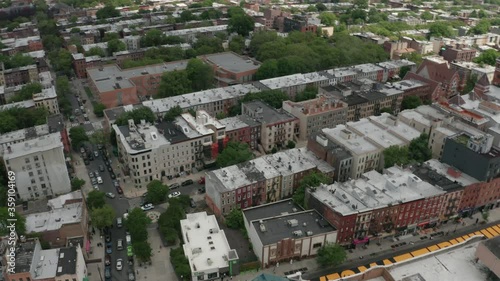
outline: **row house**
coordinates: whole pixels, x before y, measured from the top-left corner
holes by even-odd
[[[9,55],[14,55],[18,53],[23,53],[43,50],[43,45],[40,36],[29,36],[31,37],[17,38],[11,38],[5,39],[1,41],[3,45],[5,45],[9,50],[10,48]]]
[[[313,158],[309,156],[310,152],[304,149],[293,149],[266,155],[257,159],[212,171],[206,173],[205,181],[206,193],[205,198],[208,206],[217,216],[226,215],[233,209],[238,208],[244,209],[245,208],[290,197],[297,188],[302,178],[307,175],[318,170],[318,165],[310,160]],[[331,167],[330,174],[334,171]]]
[[[252,150],[258,150],[258,144],[260,143],[261,133],[261,124],[252,118],[245,115],[240,115],[238,116],[230,117],[222,119],[219,119],[219,122],[226,127],[226,135],[229,140],[232,141],[244,143],[247,143]]]
[[[38,69],[36,65],[31,65],[17,68],[9,69],[5,69],[2,62],[2,68],[0,71],[0,86],[3,85],[6,87],[10,87],[27,84],[27,83],[34,82],[38,81],[39,77]]]
[[[402,59],[404,60],[395,60],[377,63],[376,65],[382,68],[383,68],[383,76],[381,82],[384,82],[392,79],[398,77],[402,68],[406,67],[410,72],[412,71],[416,71],[417,67],[416,64],[410,61],[406,60]]]
[[[79,78],[87,78],[87,68],[97,68],[103,65],[103,63],[102,59],[98,56],[91,56],[87,57],[84,55],[80,53],[74,53],[76,54],[72,54],[72,56],[73,62],[72,62],[75,73],[75,75]]]
[[[129,50],[117,52],[113,53],[113,55],[116,60],[116,62],[119,67],[123,67],[123,63],[126,61],[138,61],[143,59],[146,51],[146,49],[139,49],[137,50]]]
[[[328,139],[323,132],[318,132],[311,135],[308,140],[307,144],[307,148],[310,153],[319,159],[325,162],[336,170],[333,176],[333,181],[341,182],[345,182],[350,178],[351,174],[351,168],[353,161],[352,154],[348,150]]]
[[[447,45],[449,46],[445,46],[444,50],[441,51],[441,54],[444,59],[450,63],[454,61],[460,61],[471,62],[476,56],[476,51],[475,49],[459,46],[451,46]]]
[[[259,81],[253,84],[261,90],[279,90],[284,92],[289,95],[290,99],[293,100],[297,94],[303,92],[306,88],[308,86],[319,88],[319,87],[328,86],[330,78],[325,75],[321,72],[311,72],[313,73],[299,74],[295,74],[274,78],[267,79]]]

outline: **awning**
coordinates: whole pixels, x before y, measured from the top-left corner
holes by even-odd
[[[428,220],[427,222],[419,223],[417,226],[419,227],[424,226],[428,224],[429,224]]]
[[[87,252],[90,252],[91,245],[90,240],[87,240],[86,243],[85,248]]]

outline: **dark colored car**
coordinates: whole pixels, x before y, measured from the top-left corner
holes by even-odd
[[[112,252],[112,243],[110,242],[106,244],[106,252],[107,254],[111,254]]]
[[[110,255],[106,255],[105,258],[105,265],[107,266],[111,265],[111,257]]]
[[[199,193],[205,193],[206,191],[205,187],[201,187],[203,188],[199,188],[198,192],[199,190]]]
[[[116,175],[112,172],[110,172],[110,176],[112,179],[116,179]]]
[[[113,171],[111,166],[107,166],[107,170],[110,172],[114,172]]]
[[[110,165],[109,161],[105,160],[104,163],[105,165],[109,167]]]
[[[116,190],[118,194],[123,194],[123,191],[121,187],[119,185],[118,187],[117,185]]]
[[[191,208],[196,208],[196,204],[194,200],[195,199],[190,199],[190,204]]]
[[[90,163],[88,159],[84,159],[84,161],[85,165],[89,165]]]
[[[190,179],[188,180],[187,180],[181,183],[183,184],[180,185],[185,186],[190,185],[194,183],[194,181]]]
[[[104,166],[103,165],[99,165],[99,170],[100,172],[104,172],[105,170]]]
[[[106,266],[105,269],[105,275],[104,273],[106,280],[111,280],[111,268],[108,266]]]
[[[111,242],[111,235],[110,234],[106,234],[105,239],[105,240],[107,243]]]

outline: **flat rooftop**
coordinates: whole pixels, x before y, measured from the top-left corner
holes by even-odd
[[[78,260],[77,251],[76,247],[69,247],[65,248],[60,248],[59,250],[59,254],[57,266],[57,274],[55,275],[59,276],[67,274],[71,274],[71,275],[76,273],[76,268]],[[83,262],[85,261],[81,261],[79,262]]]
[[[36,138],[36,137],[49,134],[49,126],[45,124],[44,125],[40,125],[7,133],[0,134],[0,142],[1,148],[3,152],[7,149],[7,143],[16,143],[26,139]]]
[[[82,194],[83,193],[79,190],[62,195],[61,195],[55,198],[48,200],[47,204],[50,209],[57,209],[62,208],[68,203],[73,203],[76,201],[80,201],[83,199]]]
[[[16,262],[15,271],[16,273],[29,272],[33,261],[33,257],[41,251],[41,247],[40,243],[35,240],[28,240],[30,241],[16,243]],[[8,248],[5,250],[10,251],[10,249]]]
[[[238,256],[235,250],[231,249],[225,235],[224,230],[220,229],[216,219],[214,215],[209,215],[205,212],[186,214],[186,219],[180,221],[183,238],[185,244],[183,246],[185,255],[188,257],[191,272],[200,272],[209,271],[215,268],[228,268],[230,260],[238,260]]]
[[[323,81],[330,79],[324,75],[320,72],[310,72],[312,73],[300,74],[295,74],[279,77],[262,80],[258,81],[263,85],[272,90],[285,88],[299,85],[303,85]]]
[[[83,205],[80,201],[80,203],[74,203],[65,205],[63,208],[55,209],[45,212],[30,214],[26,216],[26,233],[37,233],[60,229],[63,225],[68,224],[79,223],[82,218],[82,211]]]
[[[400,121],[394,116],[388,113],[383,113],[378,116],[373,116],[367,117],[370,121],[384,128],[389,132],[394,135],[402,139],[407,142],[410,142],[414,139],[419,137],[421,133],[414,128]]]
[[[145,151],[165,145],[168,145],[169,143],[165,138],[162,133],[158,131],[157,127],[151,124],[146,123],[142,124],[138,124],[131,127],[128,125],[123,126],[119,126],[113,125],[115,131],[118,139],[124,146],[128,153],[135,154],[141,151]]]
[[[58,133],[54,133],[50,134],[44,135],[34,139],[30,139],[19,143],[10,144],[10,151],[3,154],[4,160],[14,159],[26,155],[34,154],[39,153],[44,151],[48,151],[57,148],[62,148],[63,144],[61,140],[61,135]]]
[[[33,257],[33,262],[37,264],[36,269],[33,266],[30,271],[31,271],[33,279],[38,280],[51,279],[55,277],[57,272],[59,256],[59,249],[48,249],[46,250],[41,250],[38,254]]]
[[[364,118],[356,122],[350,122],[346,123],[346,127],[350,130],[356,131],[357,133],[374,142],[384,149],[394,145],[401,146],[408,144],[407,140],[403,140],[395,136],[391,133],[383,128],[380,127],[371,122],[368,118]]]
[[[99,92],[107,92],[122,88],[129,88],[134,86],[132,82],[128,79],[142,76],[159,74],[176,70],[185,70],[188,61],[184,60],[179,61],[157,64],[127,69],[122,69],[117,65],[107,65],[99,67],[87,69],[88,76],[96,86]]]
[[[240,118],[240,116],[236,116],[234,117],[230,117],[222,119],[219,120],[220,123],[226,127],[226,132],[230,132],[236,130],[237,130],[248,127],[249,125]]]
[[[353,154],[360,155],[368,153],[372,153],[381,150],[373,144],[362,136],[357,134],[351,130],[347,129],[345,125],[338,125],[334,128],[325,128],[321,130],[327,138],[338,144],[343,147],[349,151]],[[352,136],[349,138],[344,138],[342,135],[346,133]]]
[[[294,203],[292,199],[287,199],[279,201],[273,203],[265,204],[259,206],[253,207],[248,208],[243,210],[243,214],[246,218],[248,222],[250,222],[267,218],[271,218],[303,211],[302,207]]]
[[[230,52],[223,52],[225,53],[220,53],[208,55],[203,56],[207,61],[225,70],[229,71],[233,73],[238,73],[256,70],[260,67],[259,63],[248,58],[246,59],[234,53]]]
[[[249,111],[244,114],[257,119],[257,121],[264,122],[268,125],[273,125],[276,123],[287,122],[296,119],[296,117],[283,110],[278,110],[259,100],[252,101],[243,103],[243,107],[248,108]]]
[[[292,239],[298,236],[313,236],[336,231],[336,229],[331,225],[318,213],[314,210],[306,210],[308,211],[297,212],[272,218],[263,218],[262,220],[265,230],[263,232],[260,227],[260,221],[256,220],[252,221],[253,226],[257,231],[259,238],[263,245],[271,245],[286,239]]]

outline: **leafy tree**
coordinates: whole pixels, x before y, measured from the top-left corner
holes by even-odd
[[[164,118],[165,121],[174,121],[176,117],[180,116],[183,112],[182,108],[178,105],[175,106],[171,108],[165,113]]]
[[[162,76],[158,92],[158,97],[160,98],[176,96],[192,92],[192,83],[189,77],[187,70],[173,70],[175,71],[165,72]]]
[[[328,266],[337,266],[343,263],[347,258],[347,254],[344,248],[337,244],[331,243],[327,243],[317,251],[317,261],[320,265],[325,267]]]
[[[392,115],[394,115],[394,113],[392,109],[387,107],[383,107],[385,108],[381,108],[380,113],[388,113]]]
[[[80,190],[81,188],[85,183],[86,182],[82,179],[80,179],[76,177],[72,179],[71,182],[72,191]]]
[[[74,127],[70,128],[69,132],[69,136],[71,140],[72,147],[76,150],[79,149],[84,142],[89,141],[89,138],[86,133],[84,128],[81,126],[76,126],[78,127]]]
[[[325,12],[321,12],[318,18],[321,20],[321,23],[327,26],[334,26],[337,19],[335,15],[331,12],[323,11]]]
[[[149,123],[153,123],[156,119],[155,115],[151,109],[147,107],[142,107],[131,110],[133,111],[123,113],[114,123],[118,126],[128,125],[128,121],[129,119],[133,119],[135,124],[139,124],[142,120],[144,120]]]
[[[26,56],[20,53],[17,54],[13,56],[10,56],[0,55],[0,62],[3,62],[4,64],[5,69],[8,69],[20,67],[34,64],[35,62],[33,58],[29,56]]]
[[[413,109],[418,107],[423,104],[419,96],[405,96],[402,101],[401,106],[403,110],[406,109]]]
[[[289,140],[287,144],[287,148],[290,149],[292,149],[296,147],[295,141],[294,143],[292,140]]]
[[[229,43],[229,49],[234,52],[240,55],[245,47],[245,38],[239,35],[238,36],[234,36]]]
[[[479,9],[478,16],[480,18],[486,18],[487,16],[487,15],[485,11],[481,9],[480,11]]]
[[[451,37],[453,36],[453,32],[452,28],[448,23],[440,22],[435,22],[429,25],[429,32],[428,36],[429,38],[434,37]]]
[[[434,16],[428,11],[425,11],[421,13],[420,18],[427,21],[428,20],[433,20]]]
[[[408,66],[404,66],[400,68],[399,76],[402,80],[406,75],[406,74],[412,69]]]
[[[393,167],[395,165],[405,165],[409,163],[410,161],[408,157],[409,157],[409,151],[407,147],[402,147],[395,145],[389,147],[383,151],[384,160],[384,164],[385,168]]]
[[[181,21],[179,22],[185,22],[197,20],[197,17],[189,10],[185,10],[181,12],[179,20]]]
[[[497,51],[493,49],[488,49],[480,54],[479,56],[474,59],[474,62],[478,63],[482,63],[494,66],[496,61],[496,59],[500,57],[500,52]]]
[[[415,52],[410,52],[412,53],[406,53],[402,55],[401,54],[401,59],[406,59],[413,62],[418,65],[420,65],[423,60],[422,56],[419,54]],[[402,77],[401,75],[400,77]]]
[[[295,203],[303,207],[306,206],[305,197],[305,192],[306,188],[311,187],[317,187],[321,185],[322,184],[327,184],[331,182],[331,181],[326,175],[319,173],[314,172],[310,174],[303,177],[299,183],[299,185],[297,189],[294,193],[292,198]]]
[[[277,77],[279,76],[278,64],[277,60],[273,59],[268,59],[270,60],[265,61],[259,68],[256,73],[256,79],[258,80],[262,80]]]
[[[125,223],[130,233],[132,239],[132,243],[146,241],[148,237],[147,227],[151,222],[149,218],[140,208],[135,208],[129,212],[129,215]]]
[[[309,5],[306,10],[306,12],[310,12],[315,13],[313,12],[318,12],[317,7],[314,5]]]
[[[230,18],[241,15],[243,15],[245,14],[245,10],[244,12],[243,8],[236,6],[232,6],[228,8],[227,13],[227,17]]]
[[[211,88],[213,85],[214,77],[214,73],[212,67],[201,60],[196,58],[189,60],[186,69],[188,79],[191,81],[191,86],[192,90],[197,91],[205,90]]]
[[[116,217],[116,215],[115,210],[108,204],[106,204],[100,208],[92,209],[90,213],[91,221],[92,221],[92,225],[98,228],[98,229],[102,229],[106,227],[113,226],[114,221]]]
[[[296,95],[295,100],[297,102],[309,100],[316,98],[318,91],[317,87],[311,86],[307,86],[304,91],[301,92]]]
[[[368,0],[354,0],[353,3],[358,9],[367,9],[368,7]]]
[[[97,190],[92,190],[87,196],[86,202],[89,209],[96,209],[101,208],[106,204],[105,199],[105,193],[101,191]]]
[[[239,14],[230,18],[229,20],[227,29],[229,33],[233,33],[234,32],[240,35],[245,37],[249,35],[250,32],[254,30],[254,26],[255,24],[253,18],[249,16],[246,14]]]
[[[14,107],[4,110],[0,110],[0,133],[5,133],[13,131],[27,128],[32,127],[38,125],[46,124],[46,119],[48,115],[48,111],[44,107],[36,108],[28,108]]]
[[[33,83],[26,84],[26,85],[10,99],[10,102],[18,102],[32,99],[34,94],[40,93],[42,92],[42,88],[41,84],[37,82],[33,82]]]
[[[155,46],[159,46],[164,44],[166,37],[162,31],[158,29],[152,29],[148,31],[147,31],[145,35],[142,37],[141,42],[141,46],[148,47]]]
[[[164,202],[167,196],[169,189],[169,188],[160,181],[158,180],[154,180],[147,184],[147,193],[148,191],[146,198],[147,202],[154,204],[158,204]]]
[[[244,229],[244,225],[243,214],[240,208],[235,208],[230,211],[230,213],[226,216],[225,221],[226,225],[230,228],[235,229]]]
[[[411,141],[408,148],[409,152],[409,159],[421,163],[431,159],[432,155],[432,152],[428,145],[428,135],[424,133],[422,133],[419,137]]]
[[[93,103],[93,110],[94,114],[98,117],[103,117],[104,115],[104,111],[106,108],[107,107],[103,104],[98,102],[94,102],[96,103]]]
[[[93,47],[84,55],[89,56],[93,56],[106,57],[106,54],[102,48],[98,47]]]
[[[136,256],[140,261],[145,262],[150,261],[152,256],[152,249],[148,241],[140,241],[132,243],[133,251]]]
[[[72,56],[70,52],[68,50],[64,49],[59,49],[53,51],[49,53],[49,59],[51,64],[56,72],[61,72],[65,74],[66,75],[70,75],[72,72]]]
[[[102,40],[103,42],[107,42],[114,39],[119,39],[120,37],[118,33],[114,32],[106,32],[104,35],[104,36]]]
[[[102,129],[98,129],[93,132],[89,139],[92,144],[98,144],[105,145],[109,139],[108,132]]]
[[[222,17],[223,15],[224,14],[220,11],[215,9],[208,9],[210,10],[206,10],[201,13],[200,18],[203,20],[209,20],[218,19]]]
[[[108,53],[111,55],[116,52],[123,51],[125,51],[127,48],[126,44],[118,39],[113,39],[107,42],[109,43],[107,45],[108,49]]]
[[[242,100],[242,102],[247,102],[255,100],[260,100],[277,109],[281,108],[282,106],[283,101],[289,100],[289,98],[287,94],[279,90],[265,90],[267,91],[263,91],[256,93],[250,93],[245,96]]]
[[[476,83],[477,83],[478,79],[477,74],[471,74],[467,79],[466,84],[463,91],[462,90],[462,94],[467,94],[471,92],[474,88]]]
[[[61,48],[63,44],[63,40],[58,36],[54,34],[49,34],[42,37],[42,43],[45,49],[48,50],[52,50]]]
[[[224,149],[218,156],[216,160],[217,167],[221,168],[233,165],[247,161],[252,159],[253,155],[248,145],[249,144],[231,141],[230,141]]]
[[[18,236],[19,235],[24,235],[26,232],[26,221],[25,217],[21,215],[16,212],[10,212],[8,208],[6,207],[0,207],[0,235],[3,236],[7,235],[10,233],[10,229],[8,228],[10,224],[8,220],[11,219],[17,219],[16,223],[15,224],[15,230]]]
[[[170,250],[170,260],[174,269],[175,273],[179,276],[183,276],[184,280],[182,281],[190,280],[191,272],[188,259],[186,257],[183,250],[183,246]]]
[[[262,31],[260,32],[254,33],[249,47],[252,54],[255,56],[260,49],[263,44],[270,42],[278,41],[280,39],[275,31]]]
[[[468,34],[479,35],[488,33],[491,26],[491,25],[490,21],[486,20],[482,20],[474,26],[469,29]]]
[[[96,15],[97,19],[105,19],[109,18],[118,17],[120,16],[120,12],[113,6],[112,5],[108,5],[100,9],[96,12]]]
[[[326,6],[322,3],[318,3],[314,6],[316,6],[317,11],[322,12],[328,10]]]
[[[478,11],[474,10],[470,13],[469,17],[472,18],[477,18],[478,17],[477,12]]]

